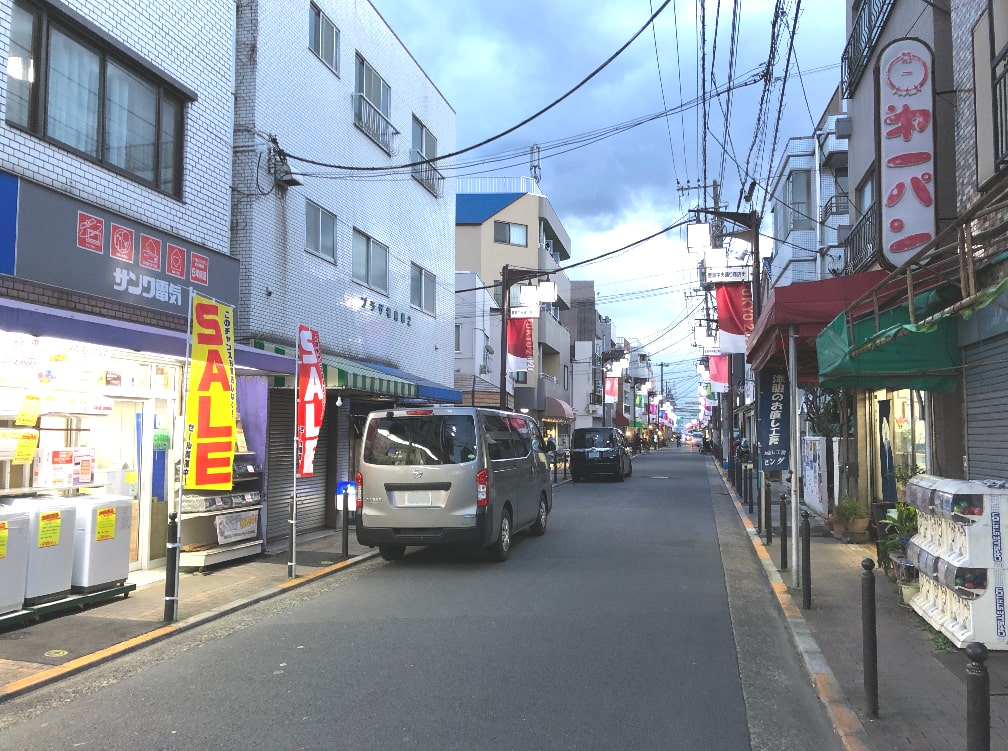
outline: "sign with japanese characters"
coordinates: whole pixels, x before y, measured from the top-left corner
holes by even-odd
[[[764,370],[759,372],[759,410],[758,435],[760,450],[762,457],[762,470],[767,471],[788,469],[790,458],[790,389],[786,373],[782,370]]]
[[[223,253],[218,253],[152,227],[23,180],[19,184],[14,276],[165,312],[186,316],[188,303],[187,287],[193,286],[202,293],[233,306],[238,302],[238,260]]]
[[[182,468],[185,489],[207,489],[228,490],[232,489],[232,475],[235,446],[236,419],[233,311],[231,307],[194,294],[191,319],[191,349],[186,400],[186,414]]]
[[[300,324],[298,334],[297,370],[298,374],[297,392],[296,438],[298,455],[297,466],[297,475],[301,477],[313,476],[314,459],[326,405],[326,394],[322,369],[319,332]]]
[[[933,56],[929,47],[918,39],[899,39],[887,46],[881,54],[878,68],[880,209],[881,246],[878,253],[880,265],[895,268],[901,266],[934,238],[936,233],[935,177],[934,86],[932,71]]]

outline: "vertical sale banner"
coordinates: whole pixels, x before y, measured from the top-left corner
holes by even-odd
[[[297,474],[301,477],[313,477],[314,459],[326,404],[326,396],[321,363],[321,350],[319,333],[301,324],[298,333],[296,441],[298,457]]]
[[[187,385],[183,467],[184,489],[231,490],[232,476],[235,446],[236,419],[233,312],[231,307],[198,295],[192,295],[190,363]]]

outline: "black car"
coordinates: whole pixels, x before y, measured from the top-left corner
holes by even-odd
[[[576,428],[572,435],[570,445],[570,466],[572,481],[578,482],[591,476],[606,476],[621,481],[632,474],[632,466],[631,453],[624,434],[620,429],[612,427]]]

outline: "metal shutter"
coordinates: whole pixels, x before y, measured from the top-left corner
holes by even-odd
[[[266,466],[267,478],[267,516],[266,537],[267,543],[287,539],[289,535],[289,500],[294,488],[294,453],[295,409],[293,389],[269,389],[268,442]],[[315,459],[313,477],[297,479],[298,505],[298,535],[324,529],[326,521],[326,486],[329,420],[325,419],[321,428]]]
[[[966,423],[966,448],[969,459],[968,478],[973,480],[992,479],[1003,479],[1008,477],[1008,443],[1005,439],[1008,413],[1008,336],[1000,336],[963,349],[965,367],[963,381]]]

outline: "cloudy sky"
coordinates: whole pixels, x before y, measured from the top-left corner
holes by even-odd
[[[833,0],[779,0],[785,11],[778,23],[771,85],[766,92],[761,77],[770,56],[775,0],[591,0],[509,0],[373,0],[378,10],[456,110],[458,149],[475,144],[511,128],[568,93],[608,60],[660,10],[655,22],[581,88],[529,124],[465,157],[512,157],[460,170],[456,174],[528,176],[530,146],[541,146],[541,185],[572,239],[572,263],[587,261],[630,244],[689,218],[689,209],[713,204],[710,186],[716,179],[728,210],[768,210],[763,191],[789,137],[809,135],[838,84],[845,33],[844,3]],[[613,318],[615,336],[638,339],[664,368],[665,380],[681,403],[695,397],[695,366],[699,351],[692,346],[692,329],[703,310],[703,298],[696,292],[696,257],[686,254],[684,231],[674,230],[626,251],[568,270],[571,279],[594,279],[601,314]],[[752,204],[740,204],[742,186],[753,178],[758,184]],[[786,66],[792,31],[796,28],[790,64]]]

